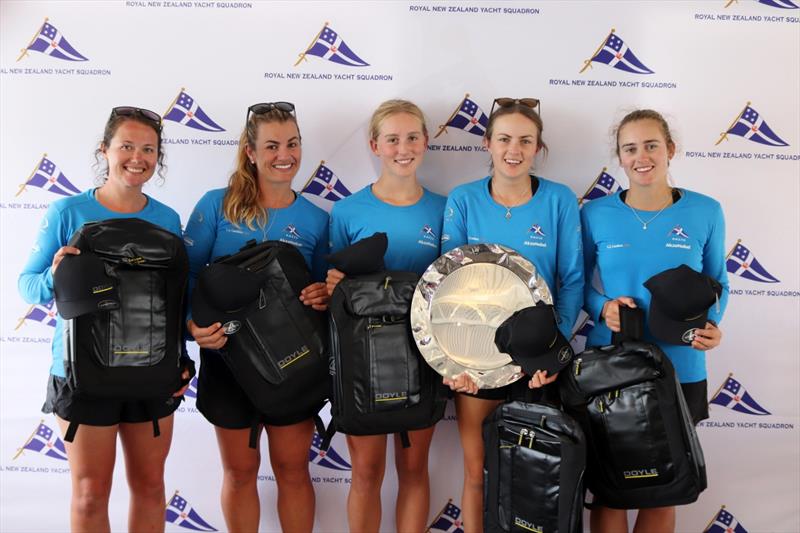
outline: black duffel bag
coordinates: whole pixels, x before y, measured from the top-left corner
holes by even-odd
[[[586,443],[580,426],[567,414],[549,405],[516,401],[502,404],[483,422],[484,454],[484,530],[488,532],[519,531],[543,531],[557,533],[576,533],[582,530],[582,518],[584,494],[583,479],[586,462]]]
[[[561,397],[565,410],[580,423],[586,435],[589,449],[586,484],[595,497],[594,504],[619,509],[634,509],[681,505],[694,502],[707,485],[704,457],[688,408],[671,362],[658,346],[645,342],[626,340],[614,345],[589,349],[575,357],[571,366],[562,371],[559,381]]]
[[[370,435],[400,433],[404,447],[408,444],[407,431],[430,427],[442,418],[446,404],[446,393],[440,378],[423,359],[410,332],[409,311],[412,298],[419,276],[411,272],[384,271],[376,273],[345,277],[334,290],[329,307],[331,344],[330,370],[333,377],[332,419],[329,427],[327,443],[335,430],[350,435]]]
[[[252,311],[234,324],[226,324],[227,343],[219,352],[235,378],[259,413],[260,418],[252,422],[251,445],[255,447],[256,430],[262,418],[279,426],[282,419],[294,424],[298,417],[307,414],[314,417],[319,429],[323,429],[316,414],[330,396],[330,378],[328,370],[327,329],[325,314],[303,304],[299,299],[299,292],[313,282],[302,254],[294,246],[278,241],[267,241],[260,243],[251,240],[235,254],[218,258],[213,264],[224,264],[260,274],[263,280],[254,298],[259,299]]]

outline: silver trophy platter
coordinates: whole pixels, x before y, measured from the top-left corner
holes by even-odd
[[[513,363],[509,355],[499,351],[494,343],[495,331],[513,312],[540,303],[553,304],[549,288],[532,263],[510,248],[496,244],[475,244],[455,248],[440,257],[426,269],[417,286],[412,301],[410,314],[412,333],[421,353],[429,365],[441,375],[451,379],[463,373],[468,374],[483,389],[502,387],[519,379],[523,376],[521,368]]]

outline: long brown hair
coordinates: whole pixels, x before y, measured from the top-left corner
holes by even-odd
[[[258,114],[251,114],[245,128],[241,134],[236,159],[236,168],[230,177],[226,193],[223,202],[223,213],[226,219],[235,224],[243,223],[251,230],[256,226],[263,227],[267,224],[267,211],[259,203],[259,189],[256,165],[251,162],[247,154],[246,147],[250,146],[251,150],[255,150],[258,131],[260,124],[274,122],[292,122],[297,126],[295,115],[275,108],[267,112]]]

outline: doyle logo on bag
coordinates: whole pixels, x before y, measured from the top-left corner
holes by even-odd
[[[401,392],[393,392],[375,393],[375,401],[382,402],[390,401],[407,400],[407,391]]]
[[[626,479],[632,479],[651,478],[660,476],[656,468],[651,468],[649,469],[636,469],[623,471],[623,477]]]
[[[290,354],[286,357],[278,361],[279,368],[283,369],[295,362],[306,355],[311,352],[305,344],[298,349]]]
[[[543,530],[541,526],[537,526],[533,523],[519,517],[514,517],[514,526],[525,530],[537,533],[543,533]]]

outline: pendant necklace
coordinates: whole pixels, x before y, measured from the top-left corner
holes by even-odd
[[[672,197],[670,197],[666,204],[653,216],[647,220],[643,220],[639,215],[635,209],[626,202],[623,203],[629,208],[636,218],[642,225],[642,230],[647,230],[649,224],[655,220],[667,207],[673,203]]]

